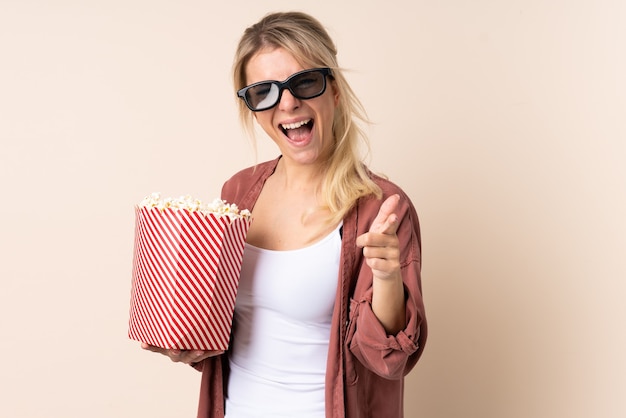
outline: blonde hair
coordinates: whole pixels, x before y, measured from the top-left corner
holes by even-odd
[[[324,168],[325,174],[321,189],[321,195],[331,215],[329,221],[337,224],[361,197],[373,195],[380,198],[382,193],[379,187],[371,179],[367,168],[362,161],[359,144],[363,144],[369,151],[369,141],[359,123],[368,123],[366,112],[342,73],[337,62],[337,50],[335,44],[319,21],[309,15],[299,12],[282,12],[267,15],[257,23],[246,29],[237,48],[233,66],[234,88],[238,90],[246,86],[246,66],[250,60],[259,50],[281,48],[287,51],[306,68],[329,67],[332,71],[332,77],[339,95],[339,99],[333,122],[333,132],[335,136],[334,148]],[[239,113],[243,126],[248,132],[252,132],[254,117],[243,101],[239,99]]]

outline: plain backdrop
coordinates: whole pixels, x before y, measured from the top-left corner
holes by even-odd
[[[17,0],[0,0],[0,359],[0,416],[10,418],[195,417],[199,373],[141,349],[127,334],[135,203],[154,190],[173,196],[188,194],[208,200],[218,196],[223,181],[239,169],[278,155],[268,138],[258,136],[258,156],[238,123],[230,71],[235,46],[242,31],[270,10],[303,10],[323,21],[338,45],[339,61],[372,119],[370,165],[406,189],[420,214],[423,236],[423,285],[431,334],[423,357],[406,382],[406,416],[412,418],[616,418],[626,416],[626,302],[626,5],[622,0],[563,0],[315,1]]]

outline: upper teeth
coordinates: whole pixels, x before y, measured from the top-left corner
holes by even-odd
[[[289,124],[282,124],[283,129],[295,129],[300,127],[310,122],[310,119],[306,120],[304,120],[302,121]]]

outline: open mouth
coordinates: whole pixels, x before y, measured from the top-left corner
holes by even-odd
[[[291,141],[300,141],[305,139],[309,137],[311,132],[313,128],[314,123],[312,119],[308,119],[297,122],[288,124],[282,124],[280,125],[284,135],[288,137]]]

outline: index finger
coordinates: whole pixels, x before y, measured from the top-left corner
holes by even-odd
[[[395,233],[397,229],[397,216],[395,213],[398,207],[400,198],[399,194],[394,194],[386,199],[381,205],[379,211],[370,228],[370,232],[389,234]]]

